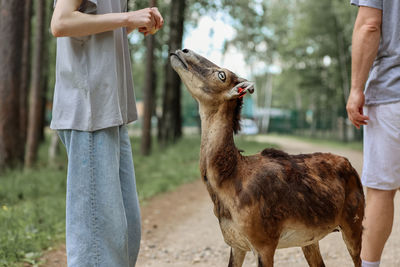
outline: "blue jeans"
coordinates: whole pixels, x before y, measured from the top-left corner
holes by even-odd
[[[119,126],[91,132],[85,132],[73,130],[59,130],[58,133],[67,150],[68,158],[67,192],[66,211],[66,242],[68,267],[131,267],[135,266],[139,250],[141,234],[140,215],[133,164],[131,146],[126,126]]]

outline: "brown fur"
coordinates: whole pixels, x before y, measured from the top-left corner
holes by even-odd
[[[318,244],[314,244],[308,246],[302,247],[303,252],[309,265],[313,267],[325,267],[325,265],[323,261],[320,253],[319,246]]]
[[[239,198],[240,207],[248,206],[260,201],[264,202],[263,209],[263,214],[264,223],[267,225],[288,219],[288,216],[301,221],[310,226],[314,226],[332,221],[343,205],[345,193],[343,189],[347,179],[358,179],[356,172],[352,169],[350,165],[345,164],[348,169],[349,175],[341,177],[338,174],[336,165],[348,160],[329,154],[324,154],[318,153],[310,155],[302,155],[290,156],[283,152],[272,149],[268,149],[263,151],[260,155],[267,158],[261,160],[265,162],[260,169],[255,172],[247,186],[243,187],[242,180],[236,179],[235,183],[236,192]],[[330,198],[332,194],[343,197]],[[303,214],[308,214],[308,216],[304,218]]]
[[[361,266],[360,253],[362,228],[361,224],[364,213],[364,196],[359,176],[346,158],[327,153],[321,153],[293,155],[274,149],[265,149],[261,153],[250,156],[242,156],[234,144],[233,133],[239,130],[240,111],[242,103],[237,87],[249,84],[231,72],[220,68],[206,59],[188,50],[178,52],[171,57],[172,65],[180,76],[193,96],[199,103],[202,126],[202,140],[200,156],[200,169],[203,180],[214,204],[214,212],[218,219],[226,242],[232,247],[229,266],[241,267],[246,251],[251,249],[258,258],[258,266],[273,266],[273,256],[276,248],[300,245],[310,266],[325,266],[319,251],[318,241],[330,232],[340,229],[355,266]],[[226,75],[226,79],[218,74],[222,72]]]

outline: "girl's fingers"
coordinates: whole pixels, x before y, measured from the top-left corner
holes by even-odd
[[[158,28],[159,23],[159,19],[156,12],[155,13],[155,8],[151,8],[152,19],[153,19],[155,23],[154,24],[154,28]]]
[[[157,7],[155,7],[151,8],[151,9],[156,21],[156,28],[159,29],[162,27],[164,22],[162,16]]]
[[[154,16],[155,15],[151,15],[151,26],[149,30],[150,30],[156,26],[156,20]]]

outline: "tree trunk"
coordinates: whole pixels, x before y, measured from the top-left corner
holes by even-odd
[[[27,146],[25,158],[25,166],[30,167],[36,161],[42,123],[43,117],[42,115],[44,86],[43,81],[43,71],[45,32],[44,33],[45,21],[45,0],[38,0],[36,8],[36,23],[34,57],[32,68],[32,84],[30,96],[29,111]]]
[[[181,99],[181,89],[180,91],[181,83],[180,78],[170,65],[169,59],[166,66],[166,74],[163,99],[163,114],[160,122],[161,124],[159,128],[159,140],[162,145],[166,145],[168,143],[174,142],[182,136]],[[185,10],[185,0],[172,0],[170,5],[171,9],[170,18],[170,28],[169,51],[172,52],[181,48],[182,44],[184,16]]]
[[[30,82],[31,58],[31,28],[32,6],[32,0],[25,0],[24,21],[24,26],[22,55],[21,78],[20,104],[20,141],[21,145],[25,148],[27,133],[28,109],[28,104],[27,104],[29,89]],[[24,155],[21,155],[21,160],[23,159]]]
[[[51,65],[55,66],[55,64],[51,62],[50,57],[51,59],[51,53],[50,46],[52,35],[51,37],[48,30],[51,21],[51,17],[54,3],[52,0],[44,0],[44,10],[45,10],[44,14],[45,18],[43,40],[43,46],[42,48],[45,52],[43,56],[42,63],[43,68],[42,73],[42,93],[41,95],[42,99],[41,104],[42,102],[42,107],[41,111],[42,113],[40,117],[41,119],[41,124],[39,130],[39,143],[43,143],[45,140],[45,129],[47,125],[46,117],[47,97],[47,92],[50,87],[49,80]]]
[[[143,123],[142,128],[141,151],[142,155],[149,155],[151,151],[151,141],[152,137],[151,132],[151,119],[153,114],[154,106],[154,102],[156,82],[156,78],[154,64],[154,53],[155,35],[150,35],[146,37],[147,56],[146,61],[146,72],[144,92],[144,104]],[[157,6],[157,0],[150,0],[150,7]]]
[[[345,37],[343,34],[343,26],[339,22],[338,16],[334,11],[333,13],[335,35],[337,43],[337,59],[339,63],[338,65],[338,69],[340,76],[342,91],[343,99],[344,101],[339,104],[341,108],[341,113],[345,117],[347,116],[346,107],[347,100],[349,96],[350,92],[350,74],[348,69],[349,63],[351,66],[351,61],[349,61],[350,56],[347,47]],[[347,128],[345,122],[345,127],[343,127],[343,140],[341,141],[348,142],[348,133]]]
[[[23,24],[20,19],[24,17],[24,4],[17,0],[0,1],[0,34],[1,38],[0,45],[0,170],[14,165],[14,163],[21,162],[24,153],[23,146],[20,142],[20,137],[19,106],[20,102],[21,68],[22,61],[21,56],[23,33]]]

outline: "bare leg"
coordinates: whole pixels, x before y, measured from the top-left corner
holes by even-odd
[[[394,211],[394,205],[393,201],[396,191],[396,190],[387,191],[368,188],[367,189],[366,208],[365,213],[363,238],[362,243],[361,258],[366,261],[373,262],[379,261],[385,244],[391,232],[393,223]]]
[[[319,244],[318,242],[315,243],[308,246],[302,247],[303,252],[306,259],[310,267],[325,267],[322,257],[320,253]]]
[[[229,263],[228,267],[242,267],[243,262],[246,254],[246,251],[245,251],[235,248],[232,247],[231,250]]]

